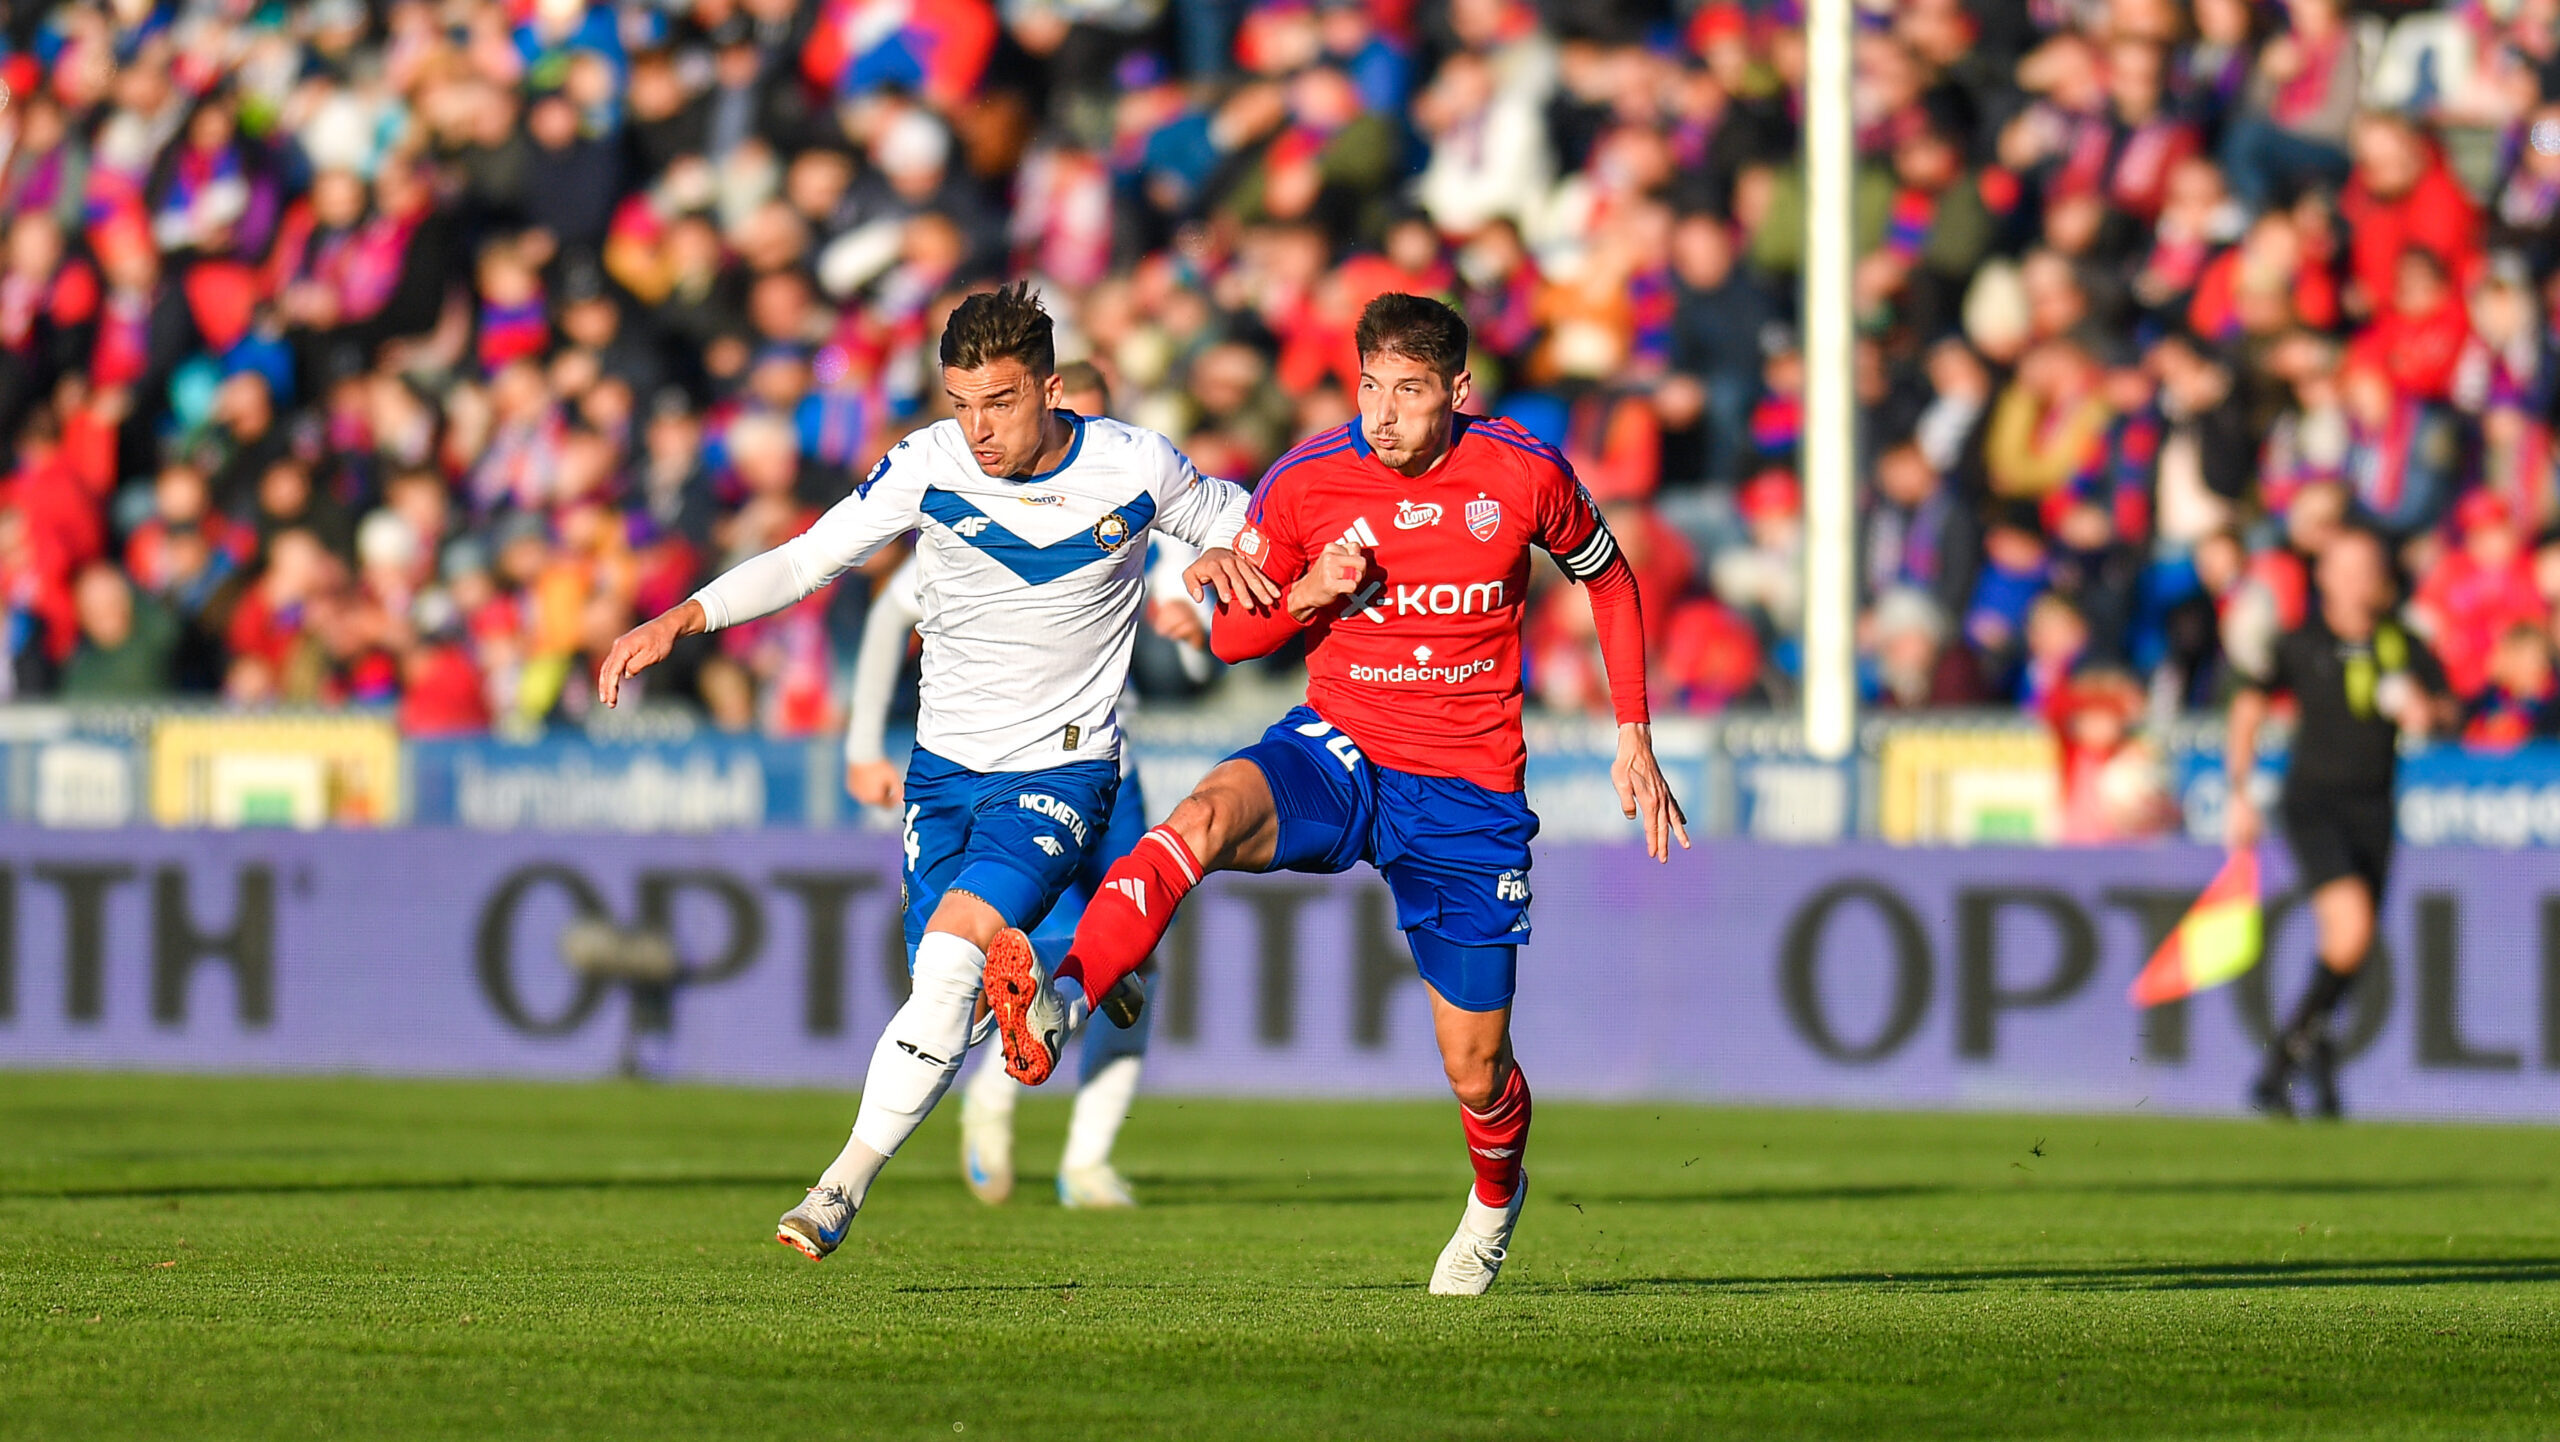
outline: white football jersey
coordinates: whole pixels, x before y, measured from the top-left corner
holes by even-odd
[[[975,772],[1017,772],[1119,756],[1117,711],[1146,591],[1147,536],[1152,527],[1204,549],[1227,546],[1243,523],[1248,496],[1234,484],[1202,475],[1168,438],[1110,419],[1075,417],[1075,440],[1057,469],[1024,478],[992,478],[980,470],[955,421],[940,421],[900,441],[856,487],[802,535],[719,576],[695,594],[714,630],[787,608],[909,530],[917,532],[918,601],[923,642],[917,745]]]

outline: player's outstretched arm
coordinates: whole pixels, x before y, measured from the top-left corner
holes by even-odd
[[[617,705],[623,681],[666,659],[679,639],[709,630],[703,609],[699,602],[690,598],[665,613],[624,633],[611,647],[597,674],[597,698],[609,708]]]
[[[1612,777],[1625,817],[1642,819],[1649,853],[1657,862],[1667,862],[1670,843],[1674,839],[1682,850],[1692,846],[1685,825],[1685,815],[1661,770],[1653,748],[1650,723],[1637,722],[1620,725],[1618,752],[1612,767]]]
[[[1602,527],[1584,547],[1584,554],[1605,556],[1582,578],[1592,607],[1616,717],[1620,721],[1618,754],[1611,771],[1624,816],[1643,822],[1649,856],[1666,863],[1673,840],[1683,849],[1690,848],[1684,813],[1661,771],[1653,746],[1646,689],[1646,659],[1640,596],[1631,568]]]
[[[1214,588],[1219,602],[1226,604],[1240,603],[1256,614],[1268,612],[1281,596],[1281,588],[1260,569],[1227,547],[1207,549],[1182,573],[1188,593],[1196,601],[1208,601],[1210,588]]]

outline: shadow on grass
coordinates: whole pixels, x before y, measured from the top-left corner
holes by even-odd
[[[2547,1189],[2552,1183],[2544,1178],[2327,1179],[2314,1177],[2050,1181],[2012,1170],[1984,1181],[1850,1184],[1800,1187],[1619,1188],[1549,1192],[1553,1205],[1647,1205],[1652,1204],[1789,1205],[1899,1201],[1932,1198],[2038,1195],[2399,1195]],[[1152,1178],[1139,1175],[1148,1205],[1221,1204],[1253,1202],[1313,1205],[1359,1205],[1446,1201],[1453,1185],[1437,1180],[1387,1188],[1348,1178],[1290,1182],[1261,1178],[1200,1177]]]
[[[2560,1283],[2560,1257],[2508,1257],[2504,1258],[2420,1258],[2257,1262],[2034,1266],[1770,1276],[1625,1278],[1574,1283],[1532,1284],[1524,1289],[1564,1294],[1766,1294],[1818,1289],[1900,1290],[1920,1292],[1958,1292],[1999,1289],[2103,1292],[2489,1284],[2504,1285]]]
[[[711,1189],[757,1187],[806,1187],[806,1173],[774,1171],[711,1174],[547,1176],[487,1176],[431,1178],[362,1178],[229,1182],[213,1181],[47,1189],[0,1189],[0,1201],[156,1199],[178,1197],[249,1197],[375,1193],[432,1193],[478,1191],[561,1191],[603,1189]]]
[[[2308,1177],[2054,1181],[2014,1170],[1982,1181],[1782,1187],[1625,1188],[1554,1193],[1551,1205],[1792,1205],[1905,1201],[1914,1199],[2036,1195],[2395,1195],[2548,1189],[2552,1182],[2539,1177],[2358,1180]],[[807,1184],[805,1172],[777,1170],[647,1175],[485,1176],[194,1181],[52,1188],[0,1187],[0,1200],[102,1200],[198,1197],[624,1189],[798,1188]],[[1211,1176],[1152,1177],[1136,1174],[1147,1204],[1158,1207],[1256,1205],[1369,1206],[1445,1202],[1455,1189],[1440,1178],[1380,1186],[1374,1177],[1333,1176],[1297,1181],[1271,1177]]]

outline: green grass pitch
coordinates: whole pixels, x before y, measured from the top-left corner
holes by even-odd
[[[1025,1104],[1023,1191],[1004,1209],[978,1206],[956,1180],[950,1107],[887,1174],[845,1250],[815,1266],[771,1241],[771,1223],[839,1142],[852,1108],[843,1095],[671,1088],[0,1075],[0,1437],[1186,1438],[1265,1437],[2560,1437],[2560,1131],[1542,1105],[1530,1158],[1536,1185],[1509,1270],[1483,1301],[1429,1298],[1421,1284],[1459,1209],[1463,1155],[1448,1106],[1142,1101],[1121,1149],[1148,1207],[1121,1216],[1062,1212],[1045,1187],[1065,1109]]]

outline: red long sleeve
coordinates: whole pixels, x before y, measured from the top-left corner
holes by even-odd
[[[1241,604],[1222,601],[1212,620],[1212,650],[1222,662],[1234,664],[1268,655],[1316,623],[1300,623],[1289,614],[1285,595],[1267,612],[1257,613]]]
[[[1616,719],[1621,725],[1650,722],[1646,677],[1646,651],[1640,596],[1633,572],[1622,554],[1612,556],[1606,567],[1586,584],[1606,671]]]

